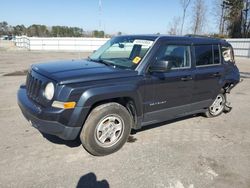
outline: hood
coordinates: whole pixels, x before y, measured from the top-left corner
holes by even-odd
[[[42,74],[42,75],[54,80],[60,84],[78,83],[79,82],[99,80],[117,78],[127,77],[132,76],[136,76],[137,72],[133,70],[127,70],[116,68],[99,63],[86,60],[73,60],[71,61],[66,61],[50,62],[46,63],[36,64],[32,66],[32,70],[38,73]]]

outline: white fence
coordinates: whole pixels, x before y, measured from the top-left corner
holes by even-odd
[[[250,40],[249,38],[247,39],[225,39],[233,46],[234,50],[235,56],[242,57],[246,57],[250,58]]]
[[[109,39],[107,38],[68,38],[60,37],[50,38],[32,37],[20,36],[22,37],[17,37],[15,41],[17,47],[24,48],[31,50],[42,50],[53,51],[51,50],[58,51],[92,51],[97,49],[102,45]],[[235,56],[243,57],[247,57],[250,58],[250,39],[226,39],[233,47],[235,52]]]
[[[54,37],[50,38],[36,37],[29,37],[24,36],[20,37],[17,37],[15,41],[16,46],[21,48],[25,48],[31,50],[35,50],[56,51],[92,51],[97,49],[102,45],[109,39],[107,38],[74,38],[66,37],[68,38],[62,37]]]

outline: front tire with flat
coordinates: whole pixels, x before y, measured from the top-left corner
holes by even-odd
[[[118,103],[111,102],[113,103],[108,103],[100,105],[93,109],[89,115],[83,127],[80,135],[80,139],[84,148],[93,155],[98,156],[102,156],[110,154],[115,152],[121,148],[124,145],[128,138],[131,130],[132,124],[132,118],[130,114],[126,108]]]

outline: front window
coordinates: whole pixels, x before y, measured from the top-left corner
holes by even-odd
[[[174,70],[190,68],[191,64],[190,55],[190,47],[185,45],[174,45],[164,44],[162,45],[161,45],[156,55],[155,59],[156,63],[159,62],[164,61],[168,61],[169,65],[169,69]]]
[[[135,69],[141,61],[154,42],[152,39],[144,39],[144,38],[129,36],[131,37],[122,36],[120,37],[116,37],[108,41],[101,47],[89,57],[90,60],[121,68],[126,69]]]

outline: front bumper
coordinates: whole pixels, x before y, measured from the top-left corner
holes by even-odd
[[[18,104],[22,112],[25,117],[32,125],[34,127],[40,131],[40,132],[49,134],[57,136],[65,140],[74,140],[78,135],[81,129],[81,127],[75,127],[67,126],[53,119],[58,119],[54,117],[59,117],[63,110],[61,109],[56,110],[52,110],[45,112],[42,108],[42,107],[37,105],[32,101],[29,99],[26,93],[26,89],[25,87],[21,87],[19,88],[17,98],[18,96]]]

